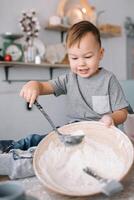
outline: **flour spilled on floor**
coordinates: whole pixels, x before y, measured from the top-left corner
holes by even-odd
[[[83,172],[83,168],[88,166],[99,175],[105,178],[109,178],[113,179],[114,177],[118,179],[124,170],[125,167],[123,162],[109,145],[99,143],[85,136],[84,142],[80,144],[75,146],[67,147],[63,144],[57,144],[51,141],[48,148],[41,157],[39,161],[39,165],[41,170],[45,177],[47,177],[49,183],[61,190],[68,191],[79,192],[84,194],[90,190],[92,192],[100,189],[100,185],[98,181],[94,178],[90,176]]]

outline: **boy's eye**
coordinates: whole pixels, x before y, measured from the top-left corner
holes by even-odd
[[[93,57],[91,56],[85,56],[86,59]]]
[[[75,57],[70,58],[73,60],[77,60],[79,58]]]

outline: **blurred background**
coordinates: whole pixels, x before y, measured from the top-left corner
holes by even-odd
[[[134,85],[133,81],[134,77],[134,0],[111,0],[113,1],[104,0],[27,0],[20,1],[16,0],[1,0],[0,13],[0,56],[0,118],[0,139],[7,139],[5,138],[17,139],[31,133],[37,133],[42,134],[51,131],[51,128],[47,122],[34,107],[30,110],[28,110],[27,105],[19,96],[20,88],[29,80],[48,80],[64,73],[69,70],[68,62],[66,54],[65,43],[66,31],[72,24],[80,20],[86,19],[92,22],[100,29],[102,41],[102,44],[105,50],[105,56],[101,63],[101,66],[113,72],[122,84],[131,104],[134,104],[133,89]],[[64,125],[67,121],[65,116],[66,112],[65,101],[66,101],[64,96],[57,98],[53,96],[47,97],[40,97],[39,100],[48,111],[57,125]]]

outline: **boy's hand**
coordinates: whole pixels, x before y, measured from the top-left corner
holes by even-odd
[[[24,98],[28,103],[29,101],[29,107],[32,107],[33,104],[37,98],[39,96],[40,92],[39,82],[35,81],[29,81],[29,82],[25,84],[22,88],[20,92],[20,96]]]
[[[114,122],[111,116],[109,115],[105,115],[99,120],[102,122],[108,127],[111,127],[109,126],[114,125]]]

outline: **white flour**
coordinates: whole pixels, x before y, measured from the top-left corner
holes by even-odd
[[[40,168],[45,177],[47,172],[47,177],[48,181],[54,186],[62,189],[65,191],[73,191],[83,193],[90,191],[99,190],[100,185],[97,180],[83,172],[83,168],[88,166],[92,169],[99,175],[106,178],[117,178],[121,175],[124,170],[124,164],[115,153],[109,145],[103,144],[98,143],[92,140],[85,136],[85,141],[79,145],[73,147],[67,147],[62,144],[56,144],[53,142],[50,143],[48,148],[41,157],[39,163]]]

